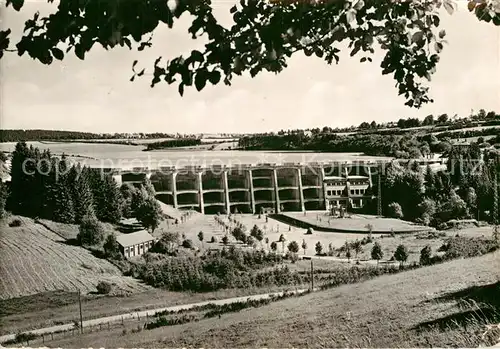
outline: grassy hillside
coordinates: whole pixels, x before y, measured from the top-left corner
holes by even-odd
[[[59,290],[91,292],[96,290],[96,286],[99,281],[107,281],[114,284],[117,291],[133,292],[145,290],[149,288],[130,277],[124,277],[118,268],[107,261],[94,257],[91,252],[78,246],[73,246],[60,236],[28,218],[16,217],[20,219],[22,223],[20,227],[9,227],[5,221],[1,222],[0,247],[2,262],[0,266],[0,299],[5,299],[29,295],[49,291]]]
[[[170,347],[190,346],[199,347],[394,347],[476,347],[480,344],[484,326],[475,322],[464,328],[464,312],[468,311],[465,299],[474,300],[477,304],[490,303],[498,308],[500,289],[500,252],[476,258],[457,260],[398,274],[383,276],[360,284],[347,285],[298,298],[291,298],[265,307],[246,310],[239,313],[227,314],[221,317],[188,324],[142,331],[138,333],[123,333],[121,329],[91,333],[50,342],[49,346],[116,347],[125,344],[131,347],[149,347],[153,346]],[[489,343],[495,342],[500,334],[495,332],[494,337],[487,337]]]

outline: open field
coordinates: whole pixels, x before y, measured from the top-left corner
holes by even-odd
[[[464,329],[462,316],[464,309],[459,306],[461,298],[469,298],[478,301],[495,301],[494,293],[500,279],[500,252],[480,257],[454,261],[392,275],[386,275],[358,284],[346,285],[297,298],[286,299],[261,308],[249,309],[193,323],[123,334],[120,328],[56,340],[47,344],[52,347],[118,347],[125,344],[132,347],[312,347],[478,347],[484,326],[471,324]],[[452,320],[460,326],[453,326]]]
[[[454,130],[440,131],[436,132],[432,132],[432,134],[437,135],[446,132],[454,133],[459,132],[474,131],[478,131],[488,129],[496,128],[500,128],[500,126],[498,125],[491,125],[487,126],[478,126],[466,128],[463,128]]]
[[[94,257],[91,252],[80,247],[68,244],[64,239],[28,218],[17,216],[23,223],[20,227],[9,227],[3,220],[0,238],[0,252],[2,259],[0,266],[0,299],[30,295],[41,292],[60,290],[81,290],[85,292],[92,292],[96,290],[96,286],[99,281],[107,281],[114,284],[116,291],[127,292],[135,292],[147,290],[149,287],[129,277],[124,277],[118,268],[107,261]]]
[[[401,244],[405,245],[408,249],[409,254],[407,263],[418,262],[420,258],[420,252],[427,244],[431,247],[433,255],[442,246],[447,238],[452,237],[458,234],[465,237],[491,237],[492,233],[492,227],[487,227],[479,227],[457,230],[435,231],[437,232],[425,233],[426,232],[400,235],[394,237],[388,236],[384,236],[380,238],[376,238],[374,241],[363,246],[363,250],[358,256],[360,260],[367,260],[371,259],[371,251],[374,243],[378,241],[382,247],[384,255],[383,260],[388,260],[393,256],[397,246]],[[341,256],[344,257],[343,253]]]
[[[291,218],[321,229],[346,233],[368,233],[368,225],[372,225],[372,232],[379,234],[390,234],[391,230],[397,233],[405,233],[412,232],[433,230],[433,228],[419,225],[398,219],[388,218],[381,218],[376,216],[364,215],[351,215],[345,218],[335,218],[321,210],[320,212],[308,212],[305,214],[301,212],[291,212],[281,213],[282,216]]]
[[[229,289],[212,292],[201,293],[181,292],[174,292],[157,289],[150,289],[143,292],[131,294],[125,297],[116,296],[82,295],[82,305],[83,319],[85,320],[144,310],[220,299],[296,289],[296,287],[274,287],[238,289]],[[62,324],[71,323],[79,318],[78,294],[74,292],[55,291],[57,292],[47,292],[35,295],[6,300],[0,300],[0,335],[13,333]]]
[[[49,230],[55,233],[61,237],[66,240],[76,240],[79,232],[79,225],[73,224],[60,223],[53,221],[45,219],[40,219],[36,222]],[[113,225],[109,223],[101,222],[103,228],[106,233],[112,232],[117,235],[121,235],[122,233],[116,229]]]

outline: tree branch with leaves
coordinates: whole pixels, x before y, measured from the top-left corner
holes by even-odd
[[[330,64],[339,62],[342,42],[347,42],[351,57],[358,56],[361,62],[371,62],[377,46],[386,52],[381,64],[382,74],[393,75],[399,95],[403,95],[408,106],[417,108],[432,101],[427,84],[436,69],[440,53],[444,46],[446,31],[440,28],[439,10],[441,6],[451,15],[456,5],[450,0],[394,1],[390,0],[265,1],[261,0],[242,0],[230,9],[235,24],[224,27],[214,16],[214,5],[208,0],[107,0],[61,0],[55,12],[43,18],[37,11],[25,24],[22,38],[17,42],[11,42],[11,28],[0,31],[0,58],[7,52],[15,52],[20,56],[27,55],[44,64],[51,64],[54,60],[62,60],[70,51],[83,60],[88,52],[98,44],[107,49],[123,46],[140,51],[152,46],[153,33],[161,24],[171,28],[182,14],[191,14],[193,19],[188,31],[194,40],[204,36],[208,41],[202,51],[194,50],[187,56],[177,56],[165,61],[159,56],[148,75],[152,75],[151,86],[164,82],[177,85],[182,96],[186,87],[194,86],[199,92],[209,83],[216,85],[222,81],[230,86],[233,78],[246,73],[253,77],[265,70],[279,74],[287,65],[287,61],[294,53],[303,52],[307,56],[315,55]],[[480,20],[500,25],[500,0],[469,0],[468,9]],[[25,0],[7,0],[5,4],[20,12]],[[137,61],[133,61],[133,79],[145,75],[146,69],[136,70]]]

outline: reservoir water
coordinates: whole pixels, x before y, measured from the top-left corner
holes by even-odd
[[[93,167],[114,167],[124,169],[138,167],[147,167],[152,168],[174,166],[180,167],[189,166],[213,166],[224,165],[228,166],[249,165],[268,163],[300,163],[323,162],[364,161],[386,160],[391,158],[385,157],[367,156],[360,153],[336,153],[265,151],[219,150],[197,150],[175,149],[151,151],[143,151],[146,146],[140,146],[116,144],[65,142],[27,142],[28,145],[32,145],[42,150],[49,149],[53,155],[59,155],[66,154],[71,159]],[[12,152],[16,146],[14,142],[7,143],[0,143],[0,151]]]

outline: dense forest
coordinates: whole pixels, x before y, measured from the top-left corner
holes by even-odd
[[[147,144],[147,148],[144,150],[147,151],[166,148],[182,147],[189,146],[194,146],[201,145],[201,139],[197,138],[183,138],[179,139],[174,139],[157,142]]]
[[[79,140],[113,139],[118,139],[127,138],[129,134],[119,133],[95,133],[72,131],[45,130],[35,129],[26,130],[18,129],[11,129],[9,130],[0,130],[0,142],[38,141],[56,141]],[[163,133],[139,133],[136,135],[142,138],[154,139],[165,138],[170,138],[174,135]]]
[[[154,197],[154,188],[147,179],[137,189],[129,184],[125,184],[119,187],[112,175],[101,170],[77,165],[69,165],[64,155],[60,157],[53,156],[48,150],[42,151],[32,146],[28,147],[25,142],[18,142],[12,155],[11,174],[11,179],[9,187],[2,183],[0,201],[7,209],[15,214],[36,218],[43,218],[65,223],[81,224],[85,217],[91,216],[103,222],[117,223],[122,217],[136,217],[145,227],[154,229],[158,224],[161,217],[160,208]],[[2,213],[5,207],[1,207]]]
[[[483,158],[478,143],[468,147],[453,147],[448,154],[447,169],[435,172],[429,167],[424,171],[414,164],[403,166],[396,162],[391,163],[386,170],[382,182],[382,206],[384,215],[438,227],[451,220],[458,219],[475,219],[493,222],[500,222],[500,214],[498,208],[498,203],[494,193],[500,179],[500,152],[492,150],[483,152]],[[364,209],[372,213],[376,211],[376,201]],[[377,193],[377,188],[372,189]]]

